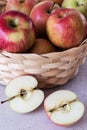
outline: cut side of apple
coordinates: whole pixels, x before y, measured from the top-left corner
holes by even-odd
[[[44,98],[44,94],[43,91],[39,90],[37,87],[38,83],[36,79],[37,78],[35,78],[31,76],[21,76],[19,77],[18,77],[12,80],[7,86],[5,90],[5,93],[8,98],[9,104],[10,102],[10,107],[15,111],[19,113],[25,113],[30,112],[34,110],[38,107],[39,107],[41,103],[42,103]],[[2,104],[4,102],[3,100]]]
[[[55,92],[54,92],[47,97],[44,102],[44,108],[47,114],[48,118],[56,124],[59,125],[64,126],[68,126],[72,125],[78,121],[79,120],[80,120],[83,115],[85,110],[84,105],[83,103],[78,100],[76,94],[74,92],[67,90],[60,90]]]

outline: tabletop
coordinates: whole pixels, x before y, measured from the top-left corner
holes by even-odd
[[[54,88],[50,89],[44,90],[45,96],[46,97],[53,92],[57,90],[65,89],[67,90],[71,90],[75,92],[80,100],[81,101],[84,103],[85,107],[85,113],[81,120],[74,125],[69,127],[64,127],[58,126],[52,123],[48,118],[44,110],[43,104],[38,108],[34,111],[30,113],[24,114],[20,114],[15,112],[10,109],[9,104],[8,102],[1,105],[0,106],[0,130],[87,130],[87,58],[85,62],[85,63],[80,66],[79,71],[75,77],[66,84],[61,86],[55,86]],[[4,91],[6,86],[0,85],[0,99],[1,101],[6,98]]]

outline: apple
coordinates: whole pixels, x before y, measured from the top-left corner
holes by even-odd
[[[46,23],[48,18],[51,14],[54,9],[55,11],[55,8],[59,8],[59,5],[54,3],[55,2],[47,1],[43,1],[41,2],[40,2],[34,6],[32,10],[31,11],[30,16],[34,23],[36,28],[36,33],[37,37],[41,37],[39,38],[43,37],[46,37]]]
[[[38,2],[38,0],[8,0],[6,6],[5,10],[6,12],[10,10],[15,10],[20,11],[24,13],[29,16],[32,9]]]
[[[6,86],[5,91],[5,93],[8,98],[7,100],[1,102],[1,104],[5,103],[5,102],[9,101],[11,109],[15,111],[15,112],[22,113],[27,113],[33,111],[38,107],[39,107],[41,103],[42,103],[44,98],[44,94],[42,90],[38,89],[38,82],[36,78],[32,76],[24,75],[26,76],[21,76],[17,77],[10,81],[10,83]]]
[[[57,47],[53,45],[50,41],[44,38],[36,38],[34,44],[29,51],[29,52],[34,53],[40,54],[53,52],[57,51]]]
[[[50,120],[57,125],[64,126],[68,126],[72,125],[81,119],[84,113],[85,109],[84,104],[78,100],[77,96],[73,91],[67,90],[59,90],[57,91],[56,91],[52,93],[47,97],[46,98],[44,102],[44,108],[47,115]]]
[[[47,21],[46,26],[47,35],[50,41],[55,45],[64,49],[67,49],[80,45],[81,42],[85,39],[86,35],[86,19],[83,15],[83,14],[78,11],[74,9],[57,9],[59,10],[55,9],[57,10],[53,11],[53,14],[49,17]]]
[[[64,0],[48,0],[54,2],[60,5],[61,7],[61,5],[63,1]],[[38,0],[41,2],[42,1],[46,1],[44,0]]]
[[[62,4],[62,7],[65,8],[72,8],[78,10],[82,13],[83,13],[83,14],[87,19],[87,0],[67,0],[69,1],[65,0],[64,0]]]
[[[3,13],[0,17],[0,49],[5,50],[11,52],[24,52],[30,48],[34,43],[35,39],[35,27],[32,20],[28,16],[21,12],[17,11],[10,11]]]

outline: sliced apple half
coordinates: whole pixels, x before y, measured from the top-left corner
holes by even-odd
[[[68,126],[72,125],[78,121],[83,115],[85,110],[84,108],[84,104],[80,102],[77,98],[76,94],[74,92],[67,90],[61,90],[54,92],[47,97],[44,102],[44,108],[49,118],[50,120],[51,118],[51,122],[52,120],[55,124],[63,126]]]
[[[12,80],[7,86],[5,90],[5,93],[8,98],[7,100],[0,102],[3,103],[7,101],[11,102],[10,103],[10,107],[15,111],[19,113],[25,113],[30,112],[34,110],[42,103],[44,98],[44,94],[43,91],[39,90],[37,87],[38,83],[36,79],[37,78],[35,78],[31,76],[22,76],[18,77]]]

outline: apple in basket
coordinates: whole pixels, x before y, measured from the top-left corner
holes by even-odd
[[[32,76],[28,76],[27,75],[23,76],[17,77],[10,81],[10,83],[6,86],[5,91],[5,93],[8,99],[4,101],[1,102],[1,104],[5,103],[5,102],[9,101],[10,105],[10,106],[12,109],[13,110],[16,112],[21,113],[25,113],[30,112],[34,110],[38,107],[40,106],[43,101],[44,97],[44,94],[42,90],[38,89],[38,81]]]
[[[36,38],[34,44],[29,51],[31,53],[43,54],[46,53],[54,52],[58,50],[56,46],[54,45],[48,40],[44,38]]]
[[[35,27],[31,19],[31,18],[28,17],[28,16],[21,12],[17,11],[10,11],[3,13],[0,17],[0,49],[5,50],[11,52],[24,52],[30,48],[34,43],[35,39]]]
[[[56,9],[52,15],[48,18],[46,26],[47,34],[50,41],[57,46],[58,46],[64,49],[67,49],[80,45],[83,40],[85,39],[86,35],[86,19],[83,14],[78,11],[74,9]]]
[[[83,14],[87,19],[87,0],[64,0],[62,4],[62,7],[65,8],[71,8],[79,10],[82,14],[83,12]]]
[[[13,10],[17,10],[22,12],[28,15],[29,16],[32,9],[38,2],[38,0],[8,0],[6,6],[5,11]]]
[[[47,1],[43,1],[35,5],[31,11],[30,16],[34,23],[35,24],[37,37],[45,37],[46,35],[46,23],[48,18],[51,14],[54,9],[55,11],[55,8],[59,8],[59,5],[54,3],[55,2]]]
[[[85,109],[84,104],[78,100],[77,96],[73,91],[67,90],[58,90],[60,91],[56,91],[51,94],[47,97],[46,98],[44,102],[44,108],[47,115],[50,120],[57,125],[64,126],[68,126],[72,125],[81,119],[84,113]]]

